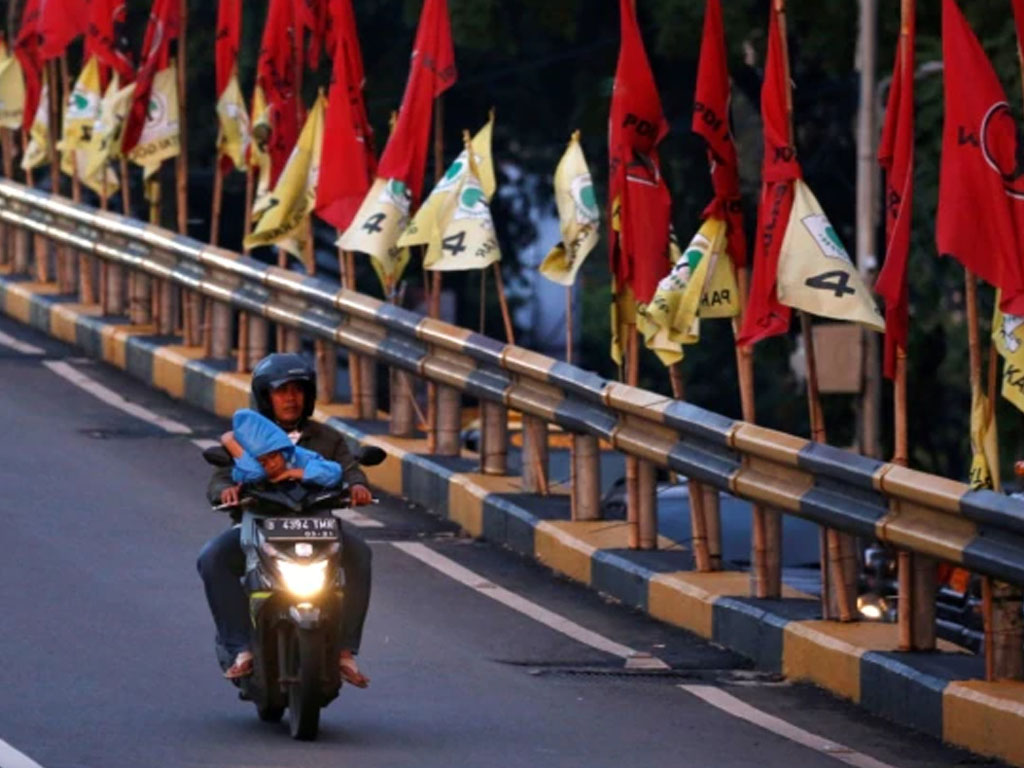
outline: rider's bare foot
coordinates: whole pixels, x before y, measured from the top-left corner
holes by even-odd
[[[254,667],[253,654],[249,651],[242,651],[236,657],[233,664],[224,673],[224,677],[228,679],[237,679],[251,675]]]
[[[367,688],[369,684],[370,679],[361,673],[359,669],[354,656],[351,651],[344,650],[340,652],[339,663],[339,667],[341,675],[344,681],[358,688]]]

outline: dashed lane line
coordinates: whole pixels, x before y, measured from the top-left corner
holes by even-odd
[[[893,768],[895,767],[838,743],[812,733],[754,707],[717,687],[712,686],[682,684],[680,688],[722,711],[803,746],[833,758],[856,768]]]
[[[42,355],[46,352],[42,348],[20,340],[12,336],[0,331],[0,345],[4,346],[26,355]]]
[[[221,445],[220,441],[211,439],[201,439],[197,438],[190,441],[201,450],[205,450],[209,448],[216,447]]]
[[[627,668],[669,669],[668,665],[662,660],[641,652],[610,639],[492,582],[419,542],[392,542],[393,546],[458,582],[534,620],[583,644],[625,660]]]
[[[17,750],[12,746],[0,738],[0,765],[3,768],[43,768],[38,763]]]
[[[44,365],[53,372],[107,404],[173,434],[191,434],[192,430],[187,426],[174,420],[163,417],[137,404],[129,402],[120,394],[87,376],[64,361],[44,361]]]
[[[340,509],[336,509],[332,511],[334,516],[351,524],[356,527],[368,529],[378,529],[386,527],[384,523],[369,517],[353,509],[345,508]]]

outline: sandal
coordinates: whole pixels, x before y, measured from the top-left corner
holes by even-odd
[[[342,679],[346,682],[358,688],[364,689],[368,687],[370,679],[360,672],[354,657],[350,656],[342,656],[339,661],[339,669]]]
[[[233,680],[248,676],[253,673],[254,665],[253,654],[249,651],[242,651],[236,657],[233,664],[225,671],[223,676],[227,679]]]

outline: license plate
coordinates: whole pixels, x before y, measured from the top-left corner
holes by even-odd
[[[337,540],[339,535],[338,520],[332,517],[317,517],[315,518],[267,518],[263,524],[263,530],[267,540]]]

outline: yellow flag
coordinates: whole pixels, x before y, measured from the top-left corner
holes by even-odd
[[[489,205],[489,198],[479,178],[474,156],[469,155],[469,162],[456,189],[444,202],[424,260],[424,269],[439,271],[458,271],[485,268],[500,260],[501,256]],[[470,144],[467,132],[466,140],[467,148]]]
[[[244,245],[249,248],[276,243],[279,247],[300,259],[305,259],[306,238],[309,232],[308,219],[315,206],[316,186],[319,176],[324,129],[325,97],[320,93],[308,116],[306,122],[271,194],[269,204],[255,225],[254,231],[245,238]],[[306,263],[307,271],[312,272],[312,264]]]
[[[61,171],[70,176],[74,175],[76,171],[79,181],[100,196],[110,196],[116,193],[120,187],[118,175],[106,164],[101,164],[89,175],[89,168],[91,159],[85,150],[77,150],[70,152],[66,152],[61,155]],[[104,174],[107,178],[104,184]]]
[[[23,74],[20,64],[16,57],[8,55],[6,47],[0,57],[0,128],[18,129],[22,126],[25,100],[25,94]]]
[[[30,140],[21,161],[21,168],[26,171],[37,167],[48,161],[49,145],[49,126],[48,87],[44,84],[41,90],[39,102],[29,133]]]
[[[614,276],[612,276],[612,300],[610,309],[611,331],[610,356],[617,366],[622,366],[625,360],[627,347],[626,336],[629,329],[635,326],[637,319],[637,305],[631,287],[627,286],[618,291]]]
[[[992,489],[998,491],[1001,487],[1000,483],[997,433],[994,409],[980,389],[976,389],[972,394],[972,401],[970,427],[970,437],[972,453],[972,460],[970,472],[970,487],[975,490],[980,489]]]
[[[374,267],[383,284],[392,285],[399,279],[408,261],[408,249],[397,245],[399,237],[408,224],[411,201],[409,191],[401,180],[377,178],[368,193],[349,227],[337,242],[338,246],[345,250],[369,254],[374,261]]]
[[[575,131],[556,169],[554,180],[555,198],[559,216],[562,240],[547,255],[539,268],[541,274],[554,282],[568,286],[572,285],[585,258],[598,242],[599,210],[592,180],[579,140],[579,132]]]
[[[102,96],[99,63],[96,57],[90,57],[76,81],[65,106],[63,121],[62,138],[58,148],[64,153],[69,153],[77,149],[84,148],[89,142],[95,122],[99,117]]]
[[[238,170],[245,170],[245,154],[250,142],[250,121],[238,81],[237,72],[231,76],[228,84],[218,100],[216,108],[220,127],[217,149],[218,160],[221,156],[227,156]]]
[[[882,333],[885,328],[884,320],[833,228],[810,189],[802,180],[794,182],[794,202],[780,251],[777,279],[777,295],[781,303],[816,315],[861,323]]]
[[[257,182],[252,212],[253,218],[258,218],[266,208],[270,193],[271,159],[268,149],[272,130],[268,105],[262,88],[256,84],[253,94],[251,117],[251,132],[252,142],[250,152],[250,165],[257,169]]]
[[[99,106],[99,115],[93,126],[90,137],[82,152],[85,156],[85,173],[81,174],[82,178],[99,178],[100,169],[106,166],[108,162],[121,156],[121,151],[124,125],[131,106],[135,83],[120,88],[119,77],[114,73]]]
[[[146,119],[138,143],[131,151],[129,159],[143,168],[144,178],[149,178],[157,171],[164,160],[177,156],[180,150],[179,119],[176,66],[173,61],[169,66],[155,75],[150,95]]]
[[[1003,314],[999,308],[1000,294],[997,289],[992,327],[992,340],[998,352],[1004,359],[1002,379],[1001,395],[1020,411],[1024,412],[1024,317]]]
[[[399,247],[408,247],[414,245],[425,245],[431,242],[434,229],[439,226],[445,209],[445,204],[462,182],[469,169],[469,152],[472,151],[479,184],[488,200],[493,196],[496,186],[491,147],[494,118],[493,111],[489,117],[488,121],[452,163],[421,206],[397,242]]]

